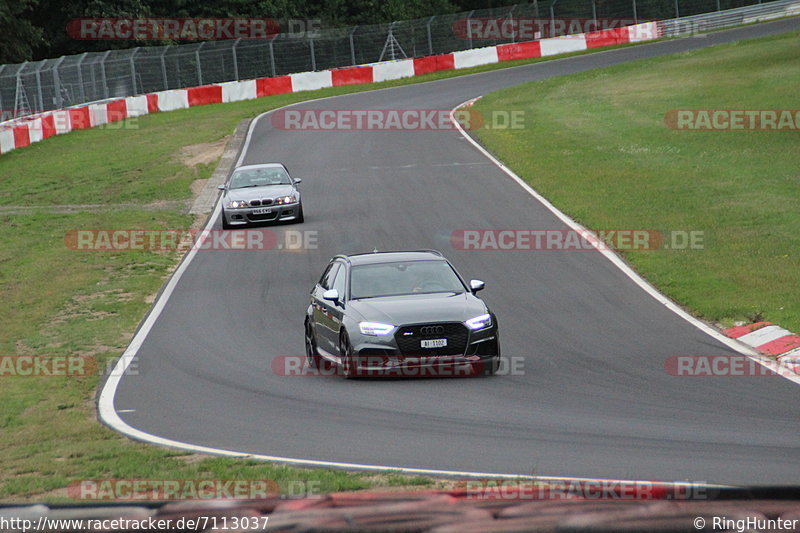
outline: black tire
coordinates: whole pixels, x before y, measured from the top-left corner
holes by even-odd
[[[501,356],[497,355],[488,360],[484,363],[483,374],[485,376],[494,376],[499,368],[500,364],[500,357]]]
[[[224,212],[221,213],[222,229],[226,230],[231,229],[231,225],[227,222]]]
[[[297,218],[297,222],[299,223],[303,223],[304,221],[304,215],[303,211],[302,202],[299,207],[299,213]]]
[[[305,321],[305,341],[306,357],[311,368],[319,369],[321,367],[322,359],[318,352],[315,338],[313,330],[308,320]]]
[[[497,372],[500,366],[501,358],[501,353],[500,346],[498,340],[497,349],[497,355],[491,357],[491,359],[483,359],[481,363],[482,368],[481,370],[483,376],[494,376]]]
[[[340,357],[342,362],[341,366],[342,374],[347,380],[356,377],[355,364],[353,359],[352,348],[346,330],[341,331],[339,341],[339,347]]]

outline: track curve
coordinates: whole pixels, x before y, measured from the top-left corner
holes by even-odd
[[[621,479],[688,480],[732,484],[795,484],[800,467],[797,415],[800,410],[800,388],[786,379],[679,379],[665,374],[663,360],[672,355],[710,355],[736,352],[661,305],[598,252],[462,252],[449,247],[450,232],[460,228],[565,228],[563,223],[455,132],[291,132],[274,130],[267,119],[256,122],[242,164],[283,160],[295,177],[302,177],[306,222],[302,225],[272,227],[278,234],[297,229],[318,231],[318,249],[305,251],[199,251],[187,265],[138,350],[137,373],[106,384],[103,396],[116,412],[100,416],[119,430],[122,424],[171,441],[245,453],[403,468]],[[303,354],[302,318],[309,290],[332,254],[384,249],[440,248],[465,276],[485,279],[488,288],[481,294],[499,317],[505,356],[524,357],[524,375],[476,379],[377,382],[275,375],[270,366],[273,357]],[[519,83],[800,28],[797,18],[690,38],[660,42],[463,77],[333,98],[299,107],[335,109],[449,109],[470,98]]]

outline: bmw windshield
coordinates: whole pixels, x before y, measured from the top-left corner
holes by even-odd
[[[351,299],[357,299],[412,294],[445,292],[456,293],[465,293],[465,286],[449,264],[445,261],[411,261],[409,262],[395,262],[356,266],[351,268]]]
[[[272,168],[241,169],[234,173],[230,182],[230,189],[236,189],[250,187],[257,187],[273,185],[287,185],[291,184],[290,178],[285,169],[278,167]]]

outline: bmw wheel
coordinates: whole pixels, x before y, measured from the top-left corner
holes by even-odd
[[[221,213],[222,229],[227,230],[231,228],[231,225],[227,222],[226,217],[223,210]]]

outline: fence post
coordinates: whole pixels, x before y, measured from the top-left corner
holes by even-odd
[[[197,65],[197,69],[198,85],[203,86],[202,70],[200,56],[200,51],[206,42],[207,41],[202,41],[198,47],[195,52],[195,54]]]
[[[472,49],[473,47],[473,42],[471,29],[471,25],[469,21],[474,13],[475,10],[472,10],[467,16],[467,34],[469,42],[469,48]]]
[[[274,40],[270,40],[269,42],[270,58],[271,65],[272,77],[276,77],[276,71],[274,54],[274,50],[273,46]]]
[[[43,97],[41,75],[41,71],[45,64],[43,60],[36,70],[35,74],[37,85],[37,89],[38,105],[36,111],[37,113],[41,113],[44,109]]]
[[[512,21],[513,12],[518,5],[516,3],[509,11],[508,15],[506,18],[507,21]],[[512,41],[512,43],[516,42],[515,35],[512,29],[511,43]],[[513,25],[512,23],[512,27],[513,29]]]
[[[2,122],[6,119],[7,115],[2,103],[2,91],[0,91],[0,122]],[[7,65],[3,64],[5,65],[0,65],[0,75],[2,75],[2,73],[5,69]]]
[[[84,84],[82,66],[83,61],[89,52],[84,52],[76,65],[81,93],[81,102],[86,102],[87,100]]]
[[[354,47],[354,34],[357,29],[360,26],[356,25],[352,29],[349,34],[350,49],[351,55],[351,65],[356,65],[356,59]]]
[[[66,57],[62,55],[55,64],[53,68],[53,72],[54,88],[56,100],[55,108],[63,108],[63,103],[62,90],[60,81],[59,68],[61,64]],[[0,109],[2,109],[1,105]]]
[[[238,60],[236,52],[236,48],[241,40],[241,38],[237,38],[232,48],[232,56],[234,72],[234,80],[237,81],[240,79],[239,77]]]
[[[169,89],[167,73],[165,62],[165,55],[169,49],[171,45],[167,45],[163,47],[163,51],[160,55],[160,60],[162,72],[163,86],[162,90],[167,90]]]
[[[28,62],[26,60],[17,71],[16,76],[14,107],[13,118],[18,118],[18,112],[21,107],[25,115],[25,103],[27,100],[22,83],[21,74]]]
[[[135,95],[137,93],[136,88],[136,72],[134,58],[141,48],[137,47],[129,57],[130,69],[131,80],[132,86],[132,91],[131,95]]]
[[[679,9],[678,0],[674,0],[675,12],[675,19],[680,18]]]
[[[313,38],[309,38],[310,51],[312,66],[312,71],[316,71],[317,70],[316,66],[315,51],[314,44],[314,40]]]
[[[636,1],[637,0],[632,0],[634,24],[638,24],[637,8]]]
[[[100,61],[102,79],[104,99],[109,97],[109,93],[105,67],[105,61],[108,55],[110,54],[111,50],[107,50],[103,55]]]
[[[426,24],[426,28],[427,36],[428,41],[429,55],[434,55],[432,43],[431,24],[432,22],[435,18],[435,16],[431,16]]]
[[[596,4],[596,0],[592,0],[592,16],[594,24],[595,29],[599,29],[597,27],[597,21]]]

